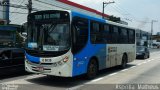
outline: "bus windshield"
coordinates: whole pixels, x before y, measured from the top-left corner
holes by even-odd
[[[70,37],[69,28],[69,23],[32,23],[29,25],[28,36],[28,47],[29,49],[45,51],[61,51],[68,50],[70,47],[70,39],[69,35]]]

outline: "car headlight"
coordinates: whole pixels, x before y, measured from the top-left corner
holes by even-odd
[[[142,55],[142,53],[135,53],[138,55]]]

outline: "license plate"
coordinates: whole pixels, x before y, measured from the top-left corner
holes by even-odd
[[[40,71],[44,71],[44,67],[36,67],[35,70]]]
[[[43,48],[44,51],[58,51],[59,50],[59,46],[54,46],[48,45],[44,45]]]
[[[41,63],[51,63],[52,61],[52,59],[50,58],[43,58],[39,61],[41,61]]]

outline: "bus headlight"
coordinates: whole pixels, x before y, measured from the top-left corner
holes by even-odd
[[[25,54],[24,59],[26,60],[27,59]]]
[[[52,64],[54,67],[60,66],[64,64],[68,61],[69,61],[69,57],[67,55],[65,58],[60,61],[56,62]]]
[[[70,59],[68,58],[70,57],[66,56],[63,61],[64,62],[66,62]]]

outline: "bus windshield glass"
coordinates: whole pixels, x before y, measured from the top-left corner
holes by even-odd
[[[70,46],[70,17],[68,12],[64,11],[54,11],[50,10],[52,11],[42,11],[33,13],[28,16],[28,33],[27,48],[31,50],[46,51],[56,52],[59,51],[64,51],[69,50]]]
[[[28,39],[28,48],[31,49],[46,51],[61,51],[68,50],[70,46],[70,42],[69,42],[70,40],[69,35],[70,37],[69,30],[69,24],[65,23],[46,23],[40,24],[36,23],[32,23],[29,27],[28,34],[29,32]]]

